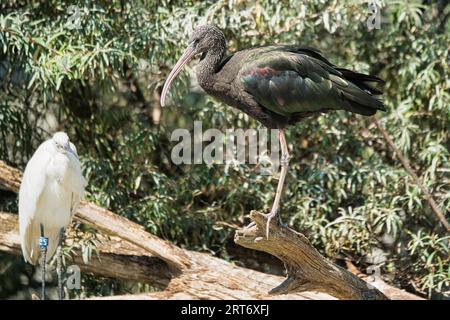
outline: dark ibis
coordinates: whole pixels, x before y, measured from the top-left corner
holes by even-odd
[[[294,45],[271,45],[242,50],[225,57],[226,47],[226,40],[222,31],[214,25],[205,25],[196,28],[189,40],[188,46],[170,73],[164,85],[161,96],[161,106],[165,105],[166,95],[171,84],[182,68],[186,64],[195,56],[200,55],[200,60],[196,72],[198,82],[205,92],[223,102],[244,112],[270,129],[279,129],[279,140],[281,148],[281,171],[273,206],[267,217],[266,237],[268,238],[270,221],[276,216],[279,221],[279,206],[288,167],[289,155],[285,135],[285,128],[309,116],[336,110],[344,110],[366,116],[374,115],[377,110],[385,111],[385,107],[379,97],[383,92],[375,85],[384,83],[380,78],[356,72],[333,65],[317,50],[311,47]]]

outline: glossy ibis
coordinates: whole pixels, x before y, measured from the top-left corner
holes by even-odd
[[[266,236],[268,237],[270,220],[278,216],[281,196],[288,167],[289,154],[284,130],[287,125],[293,124],[308,116],[333,110],[345,110],[362,115],[369,116],[374,115],[378,109],[385,111],[384,105],[376,96],[383,93],[375,87],[375,83],[383,83],[382,79],[335,66],[322,56],[319,51],[310,47],[290,45],[275,45],[259,47],[239,51],[225,58],[226,44],[225,36],[220,29],[213,25],[205,25],[197,28],[189,40],[188,46],[169,75],[163,87],[161,98],[161,106],[165,106],[165,100],[169,87],[184,65],[196,55],[200,55],[200,61],[196,73],[199,85],[208,93],[221,101],[246,113],[270,129],[279,129],[279,137],[281,148],[281,169],[279,182],[271,211],[267,216]]]

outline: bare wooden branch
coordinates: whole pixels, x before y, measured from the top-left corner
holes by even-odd
[[[277,221],[271,221],[269,240],[265,236],[266,216],[259,212],[253,210],[249,216],[254,222],[247,227],[236,232],[235,237],[235,243],[251,249],[268,252],[283,261],[287,270],[287,277],[284,282],[271,290],[270,294],[283,294],[295,292],[314,291],[326,293],[340,299],[379,300],[387,299],[385,295],[368,283],[362,280],[345,269],[334,264],[325,258],[313,247],[305,236],[285,226],[279,225]]]
[[[0,162],[0,187],[1,187],[7,190],[18,193],[20,186],[22,176],[22,172],[19,170],[15,168],[8,166],[5,162],[1,161]]]
[[[336,299],[329,295],[320,293],[312,292],[295,293],[279,296],[267,295],[270,288],[282,281],[282,277],[267,274],[239,267],[221,259],[213,257],[207,254],[188,251],[188,254],[192,262],[192,268],[184,271],[180,276],[173,279],[164,291],[147,293],[136,295],[124,295],[113,297],[104,297],[100,299],[187,299],[240,300],[273,299],[310,300],[325,300]]]
[[[164,290],[158,292],[146,293],[135,296],[130,295],[106,298],[109,299],[269,299],[267,292],[272,286],[281,281],[281,277],[266,274],[236,266],[230,263],[203,253],[185,251],[186,255],[192,263],[192,268],[185,271],[177,276],[173,275],[165,262],[157,257],[150,256],[145,250],[114,237],[110,238],[100,235],[97,248],[98,256],[94,255],[86,265],[79,254],[74,256],[74,260],[69,262],[79,265],[83,272],[89,272],[101,276],[151,284],[155,287]],[[21,255],[18,230],[17,215],[9,213],[0,213],[0,251],[15,255]],[[281,297],[287,299],[313,300],[322,299],[333,299],[329,295],[312,293],[293,294]],[[70,244],[73,240],[73,233],[69,232],[66,241]]]
[[[150,284],[158,288],[165,288],[173,277],[166,263],[160,259],[149,254],[145,251],[116,237],[106,237],[99,234],[97,243],[96,252],[86,264],[82,257],[81,252],[76,251],[70,264],[77,264],[83,272],[92,273],[104,277],[113,278]],[[18,218],[16,214],[0,212],[0,251],[14,255],[21,255],[20,242],[18,231]],[[69,230],[67,235],[66,242],[70,244],[74,241],[74,234]],[[83,236],[81,233],[77,236]]]
[[[217,286],[211,285],[207,292],[203,292],[199,295],[199,290],[192,292],[183,292],[167,290],[157,292],[111,296],[103,297],[93,297],[88,300],[197,300],[201,299],[216,300],[243,300],[241,299],[250,300],[260,299],[269,300],[327,300],[332,299],[329,295],[309,294],[311,295],[306,294],[301,298],[297,295],[291,294],[279,296],[256,296],[249,292],[247,293],[243,291],[230,295],[216,292]]]
[[[306,264],[295,259],[296,252],[291,252],[292,260],[289,265],[295,267],[311,265],[302,271],[289,267],[289,279],[284,285],[292,290],[280,288],[271,291],[271,296],[266,295],[268,291],[282,281],[282,277],[266,274],[240,267],[207,254],[184,250],[168,242],[149,234],[140,226],[109,211],[88,203],[83,203],[74,218],[113,236],[99,244],[100,260],[92,259],[84,270],[105,276],[150,283],[165,290],[164,291],[139,295],[134,298],[197,299],[333,299],[329,293],[339,298],[384,298],[382,294],[373,289],[367,289],[365,293],[361,287],[366,283],[342,269],[332,265],[312,248],[307,249],[307,239],[291,230],[287,233],[298,234],[292,238],[297,246],[303,242],[303,249],[311,254]],[[0,214],[0,250],[15,254],[20,253],[17,223],[17,218]],[[272,244],[272,252],[265,250],[260,239],[262,234],[258,227],[256,231],[249,227],[242,235],[236,235],[236,242],[247,247],[268,252],[282,259],[284,255],[282,246],[279,253]],[[0,161],[0,187],[17,192],[19,188],[21,173]],[[302,276],[306,278],[303,282],[315,284],[295,287],[295,279],[300,280]],[[325,290],[316,283],[321,283],[321,279],[331,286],[336,286]],[[272,225],[270,242],[275,234],[281,233]],[[314,273],[314,265],[318,266],[324,274]],[[326,293],[306,292],[299,292],[305,290],[320,291]],[[83,265],[82,259],[76,257],[76,263]],[[133,298],[133,296],[122,296],[118,299]],[[289,249],[289,243],[284,240],[284,246]],[[264,221],[256,219],[260,225]],[[164,266],[172,266],[171,271]],[[280,296],[273,296],[277,293],[284,294]],[[321,276],[318,281],[313,277]],[[355,286],[347,289],[346,285]],[[325,281],[328,277],[333,280]]]
[[[407,172],[412,178],[414,182],[419,188],[423,194],[431,209],[444,227],[450,233],[450,223],[446,219],[430,192],[426,188],[421,180],[414,171],[409,162],[395,145],[393,141],[387,132],[379,122],[375,118],[373,121],[376,126],[383,136],[391,150],[395,153],[404,168]]]
[[[347,270],[359,277],[365,281],[370,281],[371,284],[381,291],[392,300],[425,300],[425,299],[401,289],[391,286],[384,281],[379,276],[375,276],[365,274],[358,270],[354,264],[349,261],[345,261]]]
[[[160,258],[166,262],[176,270],[180,271],[190,267],[190,261],[182,250],[171,243],[163,240],[145,231],[143,227],[127,219],[115,214],[110,211],[90,203],[82,201],[75,217],[80,221],[87,224],[95,226],[95,228],[107,234],[119,236],[121,238],[128,241],[152,254]]]

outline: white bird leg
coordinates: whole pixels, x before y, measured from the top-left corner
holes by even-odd
[[[275,217],[279,218],[279,211],[281,195],[282,195],[285,178],[288,170],[289,156],[287,143],[286,142],[285,133],[282,128],[279,132],[279,139],[281,147],[281,169],[280,176],[275,197],[273,205],[270,214],[266,215],[267,219],[266,228],[266,238],[269,239],[269,228],[271,219]]]
[[[57,249],[57,266],[58,286],[58,294],[59,300],[63,300],[64,298],[64,294],[62,276],[62,245],[64,241],[65,233],[65,229],[61,228],[59,237],[59,241]]]
[[[41,254],[41,300],[45,300],[45,284],[46,264],[46,259],[48,242],[48,238],[45,237],[43,224],[40,224],[40,229],[41,235],[39,239],[39,243]]]

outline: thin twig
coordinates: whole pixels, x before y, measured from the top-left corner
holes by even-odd
[[[450,233],[450,225],[431,194],[428,191],[423,184],[421,180],[414,171],[411,166],[408,160],[404,157],[400,151],[395,145],[393,141],[387,132],[378,121],[374,119],[374,123],[381,133],[391,149],[393,150],[407,172],[412,178],[414,182],[419,188],[424,195],[426,200],[430,207],[444,227]]]

